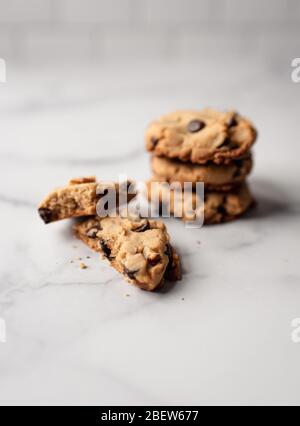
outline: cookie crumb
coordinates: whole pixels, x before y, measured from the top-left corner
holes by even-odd
[[[80,265],[81,270],[82,269],[87,269],[88,268],[86,264],[82,263]]]
[[[130,297],[130,294],[126,294],[125,297]]]
[[[89,256],[87,256],[86,259],[91,259],[91,257]]]
[[[83,258],[79,257],[75,260],[81,261],[82,259]]]

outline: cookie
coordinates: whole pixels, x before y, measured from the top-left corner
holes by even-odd
[[[164,156],[171,159],[179,159],[186,162],[190,162],[200,164],[204,164],[211,161],[217,164],[227,163],[246,154],[254,143],[256,138],[256,131],[251,122],[241,116],[235,112],[221,112],[211,109],[205,109],[201,111],[182,111],[176,112],[163,116],[159,120],[152,123],[148,128],[146,134],[146,149],[158,156]]]
[[[235,160],[234,160],[227,165],[217,165],[211,162],[204,165],[183,162],[179,160],[172,160],[162,157],[153,156],[151,162],[153,172],[156,179],[160,181],[166,181],[170,183],[175,182],[185,183],[186,182],[190,182],[194,184],[198,182],[203,182],[205,185],[205,189],[212,190],[222,191],[231,189],[238,184],[245,180],[246,176],[250,173],[253,165],[252,158],[249,154],[248,156]]]
[[[106,191],[110,188],[115,189],[117,198],[117,205],[119,201],[120,193],[121,191],[128,203],[137,194],[129,194],[128,192],[131,182],[125,182],[121,185],[112,183],[97,183],[95,177],[87,177],[85,178],[76,178],[71,180],[67,186],[55,190],[48,195],[41,203],[38,208],[39,215],[46,224],[68,218],[96,215],[96,210],[97,204],[101,197],[106,194]]]
[[[102,218],[96,217],[90,218],[79,224],[74,227],[75,235],[95,251],[100,252],[110,263],[117,271],[124,275],[129,282],[144,290],[151,291],[162,287],[164,283],[165,279],[175,281],[181,279],[180,264],[179,256],[170,244],[170,239],[165,226],[162,222],[145,219],[135,218],[123,218],[119,216]]]
[[[215,191],[211,192],[206,191],[204,197],[204,203],[195,192],[185,192],[184,197],[182,191],[175,191],[166,183],[151,180],[147,184],[147,195],[150,202],[157,200],[161,203],[160,208],[164,207],[170,214],[177,217],[181,217],[183,221],[192,221],[204,217],[204,224],[216,224],[231,221],[239,217],[243,214],[255,203],[247,183],[243,183],[236,188],[228,192]],[[191,212],[189,206],[191,206],[196,212]],[[156,185],[150,185],[154,182]]]

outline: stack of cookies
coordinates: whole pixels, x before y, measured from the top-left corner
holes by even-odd
[[[190,182],[195,189],[196,183],[203,182],[205,191],[204,204],[204,223],[213,224],[230,221],[242,215],[253,205],[254,201],[246,180],[252,169],[252,160],[251,149],[256,139],[257,133],[251,122],[235,112],[221,112],[211,109],[205,109],[201,111],[181,111],[169,114],[150,124],[146,133],[146,149],[152,153],[151,163],[154,176],[151,181],[160,183],[155,185],[149,185],[148,195],[150,200],[158,197],[163,205],[167,202],[171,213],[175,213],[172,209],[173,204],[170,200],[170,192],[165,191],[165,182],[172,183],[177,182],[181,183]],[[160,193],[153,194],[154,189]],[[191,196],[196,197],[196,192]]]

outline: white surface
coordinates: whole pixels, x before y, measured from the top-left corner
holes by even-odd
[[[202,58],[207,54],[212,57],[217,48],[230,59],[232,49],[248,55],[267,46],[265,53],[274,48],[274,55],[284,55],[294,50],[293,55],[298,55],[299,26],[300,22],[300,0],[127,0],[0,0],[0,57],[23,64],[62,63],[84,64],[93,63],[110,64],[121,58],[129,63],[138,60],[164,61],[177,56],[186,56],[187,51],[192,58]],[[282,41],[289,34],[293,35],[281,50]]]
[[[8,83],[0,86],[1,142],[0,146],[1,216],[0,316],[6,321],[7,343],[0,343],[0,404],[191,404],[214,403],[300,403],[300,345],[291,341],[291,320],[300,316],[299,227],[300,200],[299,189],[299,106],[300,86],[290,82],[290,62],[282,63],[283,73],[273,72],[272,64],[253,60],[222,61],[222,72],[214,74],[217,63],[163,66],[125,69],[63,70],[19,70],[10,73]],[[115,179],[120,172],[137,179],[150,177],[149,158],[143,147],[143,130],[150,119],[175,108],[207,106],[235,107],[253,119],[261,133],[256,148],[256,167],[250,181],[260,206],[245,218],[230,224],[188,231],[179,220],[167,221],[173,242],[180,252],[184,269],[183,281],[164,294],[149,294],[129,286],[109,266],[72,237],[69,222],[44,226],[34,208],[47,191],[77,175],[94,174],[103,179]],[[69,262],[81,256],[90,268],[81,271],[78,260]]]

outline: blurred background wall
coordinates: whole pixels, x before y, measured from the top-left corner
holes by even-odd
[[[300,19],[300,0],[295,0],[0,0],[0,56],[11,62],[26,65],[52,64],[58,61],[62,63],[114,63],[125,60],[129,62],[195,60],[236,57],[240,60],[249,56],[262,56],[273,65],[277,65],[280,72],[280,63],[299,55],[300,43],[299,31]]]

